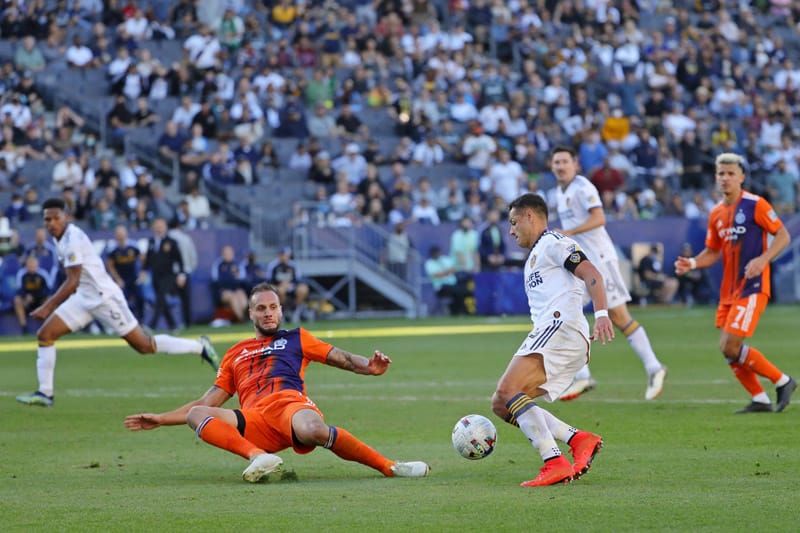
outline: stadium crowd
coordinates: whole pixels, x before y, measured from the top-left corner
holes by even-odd
[[[121,222],[132,229],[147,229],[157,217],[187,230],[219,223],[214,212],[226,208],[226,190],[233,185],[284,187],[299,182],[290,225],[431,222],[469,219],[480,229],[494,207],[505,217],[505,205],[523,191],[538,192],[553,206],[555,181],[546,164],[550,148],[565,143],[577,147],[582,172],[599,188],[609,218],[705,217],[718,199],[713,182],[713,158],[720,152],[739,152],[749,161],[748,189],[767,197],[782,216],[797,212],[800,198],[800,65],[798,58],[800,7],[784,1],[538,0],[305,0],[223,1],[14,0],[5,3],[0,22],[0,119],[0,193],[12,235],[22,224],[38,224],[40,202],[49,195],[62,195],[79,224],[109,231]],[[104,105],[99,123],[88,116],[92,106]],[[132,137],[143,150],[130,150]]]

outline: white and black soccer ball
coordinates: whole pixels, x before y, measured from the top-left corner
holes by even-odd
[[[455,450],[462,456],[468,459],[473,460],[483,459],[492,453],[496,444],[497,438],[497,433],[494,424],[487,418],[481,415],[471,414],[463,417],[457,422],[452,432],[452,440]]]

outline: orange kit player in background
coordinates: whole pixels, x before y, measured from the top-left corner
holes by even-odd
[[[744,343],[744,339],[752,336],[770,297],[770,263],[790,243],[791,237],[770,204],[763,198],[742,189],[744,178],[744,159],[737,154],[723,153],[716,158],[716,183],[724,199],[710,213],[704,250],[694,257],[679,257],[675,263],[676,274],[682,275],[693,269],[709,267],[722,257],[724,271],[720,291],[720,300],[716,316],[716,327],[720,329],[720,347],[738,380],[752,396],[752,402],[735,413],[773,412],[773,407],[758,379],[759,375],[767,378],[776,386],[777,404],[774,411],[779,412],[786,408],[797,385],[796,381],[774,366],[760,351]]]
[[[125,418],[125,426],[132,431],[153,429],[161,426],[188,424],[202,440],[252,461],[242,475],[246,481],[257,482],[280,468],[283,461],[275,453],[290,447],[298,454],[305,454],[322,445],[345,460],[355,461],[373,468],[390,477],[422,477],[428,475],[429,467],[425,462],[397,462],[386,458],[342,428],[326,425],[322,413],[307,395],[303,376],[309,362],[314,361],[365,375],[382,375],[391,363],[389,357],[376,350],[370,359],[344,351],[313,336],[303,328],[279,330],[283,315],[276,287],[267,283],[260,283],[251,290],[249,301],[249,315],[254,324],[256,336],[237,343],[225,354],[213,386],[204,396],[172,411],[160,414],[135,414]],[[224,409],[220,407],[236,393],[239,397],[240,409]]]

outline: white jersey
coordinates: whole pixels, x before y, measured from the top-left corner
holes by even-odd
[[[85,306],[99,305],[106,298],[115,296],[125,301],[122,291],[109,275],[101,258],[90,239],[82,229],[73,224],[68,224],[60,240],[55,240],[58,259],[65,269],[72,266],[80,265],[82,269],[76,294],[80,297]]]
[[[595,207],[603,208],[599,194],[595,186],[585,176],[577,175],[564,191],[560,186],[556,187],[557,210],[562,229],[569,231],[585,222],[589,217],[589,210]],[[580,246],[590,261],[596,265],[600,264],[609,259],[618,260],[615,247],[605,227],[605,225],[591,230],[571,236]]]
[[[563,323],[568,323],[582,333],[587,340],[589,337],[589,326],[583,313],[583,296],[585,283],[564,267],[566,262],[571,261],[576,264],[580,261],[580,247],[574,240],[561,234],[547,230],[540,237],[530,251],[524,267],[525,289],[535,330],[541,330],[551,323],[556,329]]]

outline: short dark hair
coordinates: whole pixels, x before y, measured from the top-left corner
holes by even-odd
[[[546,218],[548,217],[548,208],[546,202],[540,195],[532,193],[525,193],[509,203],[508,210],[529,208]]]
[[[43,210],[47,209],[52,208],[63,210],[65,210],[66,205],[63,199],[59,198],[49,198],[43,202],[42,207]]]
[[[268,282],[260,282],[253,287],[250,292],[250,298],[251,298],[258,293],[262,292],[266,292],[270,291],[275,293],[276,295],[280,295],[276,286]]]
[[[563,152],[569,153],[573,159],[577,157],[576,151],[572,148],[568,146],[564,145],[558,145],[552,149],[550,155],[551,160],[555,154]]]

